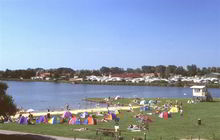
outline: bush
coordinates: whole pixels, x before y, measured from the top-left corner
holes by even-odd
[[[5,91],[6,91],[8,87],[7,84],[3,83],[0,82],[0,111],[1,109],[0,114],[0,116],[3,116],[4,118],[8,118],[8,116],[15,115],[17,111],[17,108],[15,104],[14,103],[12,96],[8,95],[7,95]]]

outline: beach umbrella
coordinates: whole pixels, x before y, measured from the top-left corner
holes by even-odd
[[[34,112],[34,109],[29,109],[25,112]]]

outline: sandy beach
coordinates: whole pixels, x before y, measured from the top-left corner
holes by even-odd
[[[130,110],[130,107],[128,106],[121,106],[117,107],[109,107],[108,110],[105,106],[105,108],[99,108],[85,109],[69,110],[69,112],[73,113],[71,114],[76,114],[84,112],[107,112],[109,110]],[[39,116],[43,116],[47,114],[49,112],[44,111],[46,112],[32,112],[31,114],[36,117]],[[64,111],[51,111],[50,114],[53,115],[60,115],[65,114],[63,113],[67,111],[66,110]],[[20,113],[18,113],[14,116],[11,117],[13,118],[18,118]],[[21,114],[26,117],[30,114],[28,113],[23,113]],[[132,106],[133,109],[141,107],[139,106]]]

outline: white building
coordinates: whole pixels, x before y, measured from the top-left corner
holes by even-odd
[[[193,97],[196,98],[201,99],[203,101],[212,101],[213,100],[211,95],[208,91],[206,87],[207,86],[193,86],[189,88],[192,88],[193,92],[191,93],[193,93]]]

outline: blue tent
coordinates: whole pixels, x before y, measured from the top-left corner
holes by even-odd
[[[150,110],[150,107],[148,106],[142,106],[144,107],[140,107],[140,111],[146,111]]]
[[[87,125],[88,123],[88,118],[84,120],[83,123],[83,124]]]
[[[28,124],[27,119],[26,117],[22,116],[20,117],[22,118],[20,118],[18,123],[21,124]]]
[[[76,123],[74,124],[79,124],[80,126],[81,122],[80,119],[76,119]]]
[[[112,117],[112,121],[113,120],[117,118],[116,115],[117,114],[111,113]]]
[[[88,115],[88,112],[85,112],[80,114],[80,118],[84,118],[88,117],[89,113]]]
[[[38,123],[43,123],[44,121],[44,116],[40,116],[36,121],[36,123],[40,124]]]
[[[48,122],[50,124],[59,124],[60,122],[60,118],[55,116],[51,118]]]

